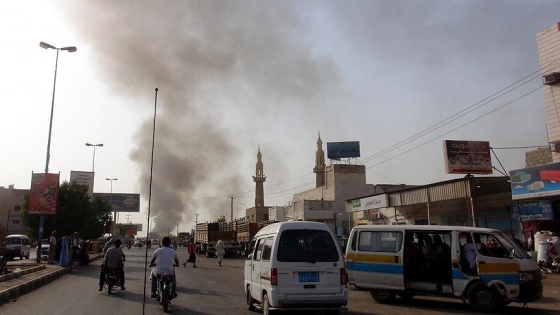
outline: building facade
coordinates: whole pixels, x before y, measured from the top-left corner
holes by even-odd
[[[559,114],[560,100],[560,63],[558,63],[560,56],[560,22],[547,29],[541,31],[537,33],[537,44],[539,60],[543,82],[543,91],[546,110],[546,126],[552,153],[552,158],[553,162],[560,162],[560,118]]]
[[[9,185],[8,188],[0,186],[0,229],[5,229],[6,235],[13,234],[24,234],[24,227],[20,217],[23,207],[25,194],[29,194],[29,190],[21,189],[15,189],[13,185]]]

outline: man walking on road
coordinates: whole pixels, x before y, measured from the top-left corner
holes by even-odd
[[[194,238],[192,238],[190,239],[189,250],[189,258],[183,265],[186,269],[186,264],[189,263],[193,263],[193,268],[197,268],[196,263],[196,259],[195,246]]]

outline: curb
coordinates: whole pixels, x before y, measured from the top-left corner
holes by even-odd
[[[46,265],[38,265],[33,267],[21,270],[22,271],[15,272],[0,276],[0,282],[1,282],[13,279],[27,274],[41,270],[46,269]]]
[[[24,294],[34,290],[59,278],[75,270],[79,269],[79,266],[72,266],[64,267],[42,275],[11,287],[0,292],[0,305],[14,299],[18,298]],[[17,272],[6,275],[0,276],[0,281],[5,281],[17,278],[28,274],[46,269],[46,265],[39,265]],[[99,254],[90,256],[90,262],[101,258],[104,258]]]
[[[66,267],[51,272],[17,285],[1,292],[0,293],[0,303],[4,303],[17,298],[24,294],[42,286],[72,271],[72,267]],[[43,266],[44,267],[40,269],[45,269],[47,267]]]

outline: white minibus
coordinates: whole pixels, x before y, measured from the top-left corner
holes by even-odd
[[[392,303],[398,297],[408,299],[416,295],[437,295],[458,298],[469,304],[475,310],[483,312],[494,312],[512,302],[527,303],[542,298],[542,274],[537,264],[525,250],[521,248],[500,231],[494,229],[450,226],[421,225],[360,225],[352,229],[346,251],[346,266],[349,283],[359,288],[368,289],[375,300],[380,303]]]

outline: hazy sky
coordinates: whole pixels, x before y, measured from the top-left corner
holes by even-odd
[[[361,157],[350,162],[366,165],[368,184],[424,184],[456,178],[444,172],[442,140],[488,140],[493,148],[544,146],[548,144],[535,33],[560,22],[559,1],[98,1],[76,1],[3,1],[0,5],[0,37],[4,43],[0,59],[2,107],[0,118],[3,151],[0,157],[0,185],[29,189],[32,172],[44,172],[56,52],[38,47],[41,40],[58,47],[77,46],[77,53],[60,52],[58,67],[49,172],[60,172],[62,180],[69,180],[70,170],[92,171],[93,149],[84,143],[104,143],[95,152],[96,192],[110,192],[110,182],[104,178],[119,178],[113,182],[113,192],[142,193],[142,213],[130,216],[134,223],[146,223],[149,185],[155,88],[159,88],[157,110],[151,212],[159,229],[190,229],[197,213],[199,221],[212,221],[223,215],[230,219],[230,195],[234,193],[234,217],[243,217],[245,208],[254,205],[254,176],[257,150],[261,148],[265,176],[265,204],[285,206],[294,194],[314,187],[314,155],[318,131],[324,143],[342,141],[360,141]],[[523,168],[526,149],[494,150],[506,170]],[[495,157],[492,164],[502,170]]]

